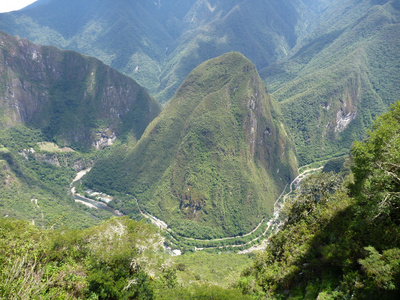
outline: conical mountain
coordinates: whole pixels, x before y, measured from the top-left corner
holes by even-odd
[[[201,237],[231,236],[249,232],[262,220],[263,216],[271,215],[274,202],[285,186],[294,176],[296,168],[296,161],[292,143],[288,137],[276,111],[253,64],[241,54],[233,52],[205,62],[191,72],[162,113],[149,126],[134,149],[121,148],[107,159],[97,163],[89,174],[86,183],[93,188],[111,193],[122,192],[136,197],[141,208],[161,219],[182,235]],[[135,201],[133,197],[126,201],[119,208],[127,214],[134,209]]]

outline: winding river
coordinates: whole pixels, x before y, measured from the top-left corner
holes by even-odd
[[[119,211],[112,208],[105,203],[100,201],[98,201],[85,197],[84,196],[77,193],[75,187],[73,187],[73,184],[78,181],[92,169],[90,168],[85,170],[78,172],[75,178],[71,183],[70,186],[70,190],[71,194],[75,200],[75,201],[84,205],[91,208],[102,209],[103,209],[112,213],[113,215],[118,216],[123,216],[123,214]]]

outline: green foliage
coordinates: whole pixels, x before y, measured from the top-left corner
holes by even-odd
[[[353,149],[354,164],[353,170],[355,181],[352,191],[358,198],[361,205],[366,206],[363,210],[368,216],[371,219],[391,218],[394,222],[398,222],[400,216],[396,209],[399,204],[399,181],[400,167],[398,163],[400,156],[400,137],[398,133],[400,129],[400,103],[398,102],[392,106],[391,111],[381,117],[375,122],[374,129],[369,135],[369,138],[364,142],[356,142]]]
[[[323,167],[322,172],[327,173],[332,172],[339,173],[343,171],[345,167],[346,157],[339,157],[329,160]]]
[[[15,101],[11,104],[7,102],[2,103],[0,114],[0,128],[8,128],[22,123],[33,128],[39,129],[47,141],[53,141],[62,146],[70,146],[76,150],[88,152],[99,139],[105,135],[126,139],[130,136],[139,139],[147,126],[158,114],[161,110],[157,102],[140,86],[130,78],[117,72],[96,59],[88,57],[72,51],[64,51],[54,47],[34,45],[25,39],[22,43],[19,38],[11,36],[5,33],[0,33],[2,44],[0,51],[2,59],[0,63],[6,66],[0,72],[5,78],[4,84],[12,89],[3,90],[0,96],[6,98],[11,94]],[[20,114],[16,107],[25,113]],[[11,82],[19,82],[16,86]]]
[[[364,259],[359,261],[370,282],[366,287],[373,291],[374,289],[391,290],[395,290],[399,288],[400,280],[400,248],[385,250],[381,255],[374,247],[370,246],[365,248],[370,254]]]
[[[178,281],[185,287],[191,286],[191,282],[199,281],[197,283],[217,285],[220,287],[228,288],[233,286],[238,281],[240,274],[245,268],[250,266],[251,262],[249,255],[222,252],[214,253],[209,253],[203,251],[188,253],[173,258],[174,266],[177,271]],[[195,279],[198,275],[199,280]]]
[[[377,294],[381,299],[393,299],[398,297],[400,292],[399,267],[400,244],[398,192],[400,184],[398,178],[398,165],[400,149],[398,145],[400,124],[400,101],[376,121],[373,130],[365,141],[355,143],[352,153],[353,164],[351,173],[344,181],[339,180],[343,174],[324,173],[305,179],[295,197],[285,209],[287,220],[283,229],[273,237],[267,250],[259,255],[251,268],[245,271],[238,285],[244,292],[262,297],[287,298],[283,290],[290,290],[290,297],[299,298],[320,298],[324,299],[356,297],[362,299],[375,299]]]
[[[244,235],[256,227],[262,218],[271,214],[274,202],[281,192],[286,182],[293,178],[296,171],[293,148],[277,112],[265,93],[265,88],[252,63],[239,53],[229,53],[211,60],[199,66],[189,75],[167,107],[149,126],[136,146],[132,148],[121,146],[109,157],[97,163],[84,181],[89,188],[114,194],[129,194],[133,197],[122,205],[124,214],[132,214],[136,197],[141,208],[164,221],[179,235],[193,238],[208,239],[219,237]]]
[[[206,300],[211,299],[220,300],[231,299],[235,300],[239,300],[252,299],[247,296],[242,294],[239,290],[235,289],[224,289],[218,286],[210,285],[193,284],[189,287],[181,287],[176,289],[164,291],[158,295],[157,295],[156,299],[171,299]]]
[[[94,211],[76,204],[68,193],[69,185],[77,173],[71,168],[77,165],[88,167],[99,157],[100,153],[82,154],[75,152],[68,152],[50,153],[40,151],[37,143],[43,141],[44,137],[39,131],[20,125],[0,132],[0,142],[3,146],[0,150],[0,215],[30,220],[38,225],[48,227],[66,225],[70,227],[85,227],[93,225],[111,216],[110,213]],[[59,164],[59,166],[51,164],[46,160]]]
[[[205,231],[206,227],[202,228],[193,228],[189,222],[186,222],[188,227],[182,227],[187,230],[182,230],[188,237],[180,235],[173,231],[169,231],[165,232],[165,236],[173,248],[177,248],[183,251],[191,251],[195,249],[195,247],[214,252],[218,252],[222,250],[227,251],[234,251],[234,252],[248,248],[265,238],[264,234],[268,226],[267,220],[263,220],[250,232],[245,234],[232,237],[222,238],[216,238],[215,231],[210,228],[209,232]],[[198,239],[190,237],[190,233],[193,236],[200,235],[202,229],[204,230],[203,239]],[[177,228],[182,228],[178,223]],[[173,222],[170,224],[174,225],[177,223]],[[269,235],[268,231],[265,235]]]
[[[375,2],[364,0],[355,3],[345,0],[337,3],[334,0],[320,16],[322,21],[310,34],[308,38],[299,43],[297,50],[287,59],[272,65],[260,71],[261,76],[265,80],[273,98],[280,102],[282,112],[294,138],[299,159],[300,165],[306,164],[326,158],[346,154],[350,150],[353,140],[366,138],[365,134],[377,116],[385,112],[391,104],[398,100],[400,96],[399,73],[400,49],[398,23],[398,11],[394,6],[394,2],[383,1]],[[352,120],[347,126],[341,128],[341,120]]]
[[[76,0],[70,0],[68,5],[61,2],[46,3],[17,13],[4,14],[0,18],[0,29],[19,36],[30,39],[41,44],[49,44],[66,49],[71,49],[94,56],[136,80],[157,96],[161,103],[165,103],[170,99],[191,70],[204,61],[231,51],[240,51],[252,60],[260,69],[275,60],[283,57],[306,32],[302,28],[315,17],[313,13],[298,3],[269,1],[245,2],[238,6],[238,1],[212,3],[208,4],[203,2],[176,0],[160,4],[147,1],[98,3],[92,0],[88,0],[83,3]],[[313,10],[319,4],[306,4]],[[79,10],[71,9],[78,6]]]
[[[0,218],[0,298],[9,299],[211,299],[248,299],[237,290],[224,288],[212,285],[190,285],[186,287],[179,286],[177,274],[163,249],[162,238],[153,226],[139,223],[125,217],[111,219],[97,226],[81,230],[59,229],[44,229],[33,226],[24,221]],[[228,272],[228,257],[217,257],[208,255]],[[245,258],[241,262],[246,264],[250,261]]]
[[[326,204],[326,201],[329,201],[329,196],[339,190],[341,186],[342,179],[339,175],[335,175],[331,173],[318,173],[320,174],[310,176],[303,181],[300,189],[295,196],[288,200],[285,204],[284,212],[288,215],[287,224],[294,224],[305,218],[310,214],[314,213],[318,206],[322,206]]]

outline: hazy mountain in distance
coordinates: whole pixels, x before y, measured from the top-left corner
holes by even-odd
[[[98,58],[107,64],[132,77],[151,91],[162,102],[169,100],[172,95],[192,69],[204,61],[230,51],[240,51],[256,64],[259,69],[286,55],[301,37],[305,35],[312,26],[315,13],[329,1],[308,1],[304,3],[299,0],[287,2],[275,0],[235,1],[180,0],[168,1],[149,1],[145,0],[131,1],[122,0],[116,1],[107,0],[101,1],[96,0],[78,1],[49,0],[41,1],[22,11],[0,15],[0,29],[12,34],[28,38],[40,44],[49,44],[78,51]]]

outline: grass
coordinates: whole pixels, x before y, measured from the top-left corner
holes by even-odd
[[[251,255],[241,255],[239,254],[222,252],[218,253],[209,253],[202,251],[199,252],[189,253],[179,256],[173,257],[172,261],[177,270],[178,282],[185,286],[188,286],[193,283],[199,283],[215,285],[225,288],[232,287],[238,280],[242,271],[251,265],[252,261]]]
[[[61,148],[57,145],[55,143],[49,142],[39,142],[38,145],[40,150],[46,152],[73,152],[74,150],[68,147],[65,147]]]

